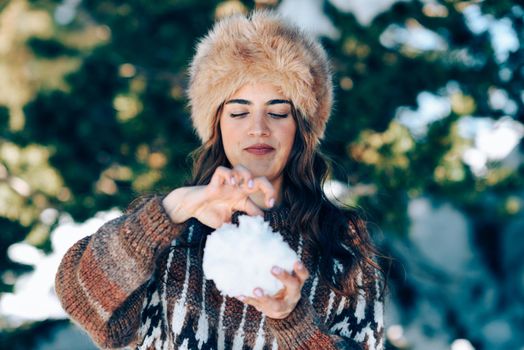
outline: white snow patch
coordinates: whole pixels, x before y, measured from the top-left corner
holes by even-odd
[[[76,224],[69,215],[65,214],[60,217],[58,226],[51,234],[52,253],[47,255],[26,242],[16,243],[10,246],[8,250],[8,255],[11,260],[25,264],[31,265],[35,267],[34,271],[18,278],[14,288],[14,293],[4,293],[0,301],[0,315],[4,316],[13,325],[21,324],[25,321],[35,321],[49,319],[58,319],[67,318],[67,314],[62,308],[54,291],[54,278],[63,256],[72,245],[84,237],[97,231],[104,223],[121,215],[119,210],[114,209],[109,211],[97,213],[95,217],[88,220],[84,223]],[[42,215],[50,221],[56,213],[52,210],[44,211]]]

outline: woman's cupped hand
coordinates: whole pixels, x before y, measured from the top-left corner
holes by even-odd
[[[253,292],[254,296],[238,296],[237,299],[252,306],[268,317],[275,319],[285,319],[294,310],[301,297],[301,291],[305,283],[309,276],[309,273],[302,262],[298,261],[294,265],[294,271],[290,273],[276,266],[271,271],[274,276],[282,282],[284,287],[274,295],[266,295],[261,288],[256,288]]]

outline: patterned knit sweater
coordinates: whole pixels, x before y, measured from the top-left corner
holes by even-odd
[[[285,241],[295,250],[310,272],[310,276],[303,287],[301,299],[291,314],[284,320],[272,319],[234,298],[222,296],[212,281],[205,279],[202,271],[200,239],[212,230],[193,218],[182,224],[173,223],[162,206],[161,197],[153,197],[126,214],[105,224],[94,234],[79,241],[69,249],[62,261],[56,276],[56,292],[64,308],[75,322],[81,325],[101,348],[168,349],[383,349],[383,304],[376,287],[374,292],[362,292],[355,298],[345,298],[334,293],[320,279],[313,254],[306,250],[301,237],[290,232],[287,222],[288,210],[280,208],[265,212],[265,218],[275,230],[280,231]]]

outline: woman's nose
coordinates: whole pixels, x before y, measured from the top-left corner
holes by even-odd
[[[270,130],[264,112],[258,112],[253,114],[250,125],[249,130],[249,134],[253,136],[267,136],[270,134]]]

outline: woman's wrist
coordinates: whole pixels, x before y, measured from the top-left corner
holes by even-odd
[[[190,204],[186,199],[187,193],[191,190],[190,187],[181,187],[172,191],[162,200],[162,204],[166,212],[170,218],[175,224],[179,224],[184,222],[188,220],[191,216],[191,212],[188,208]]]

